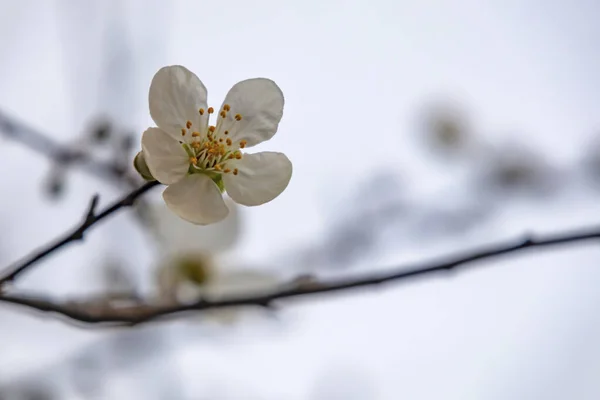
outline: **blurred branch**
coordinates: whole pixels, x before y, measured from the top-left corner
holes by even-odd
[[[239,297],[215,301],[203,300],[190,304],[171,306],[156,305],[132,300],[129,305],[117,307],[109,301],[56,302],[39,298],[5,294],[0,296],[0,302],[15,304],[39,311],[58,314],[73,320],[89,324],[103,324],[125,326],[131,326],[151,321],[166,316],[187,312],[241,306],[271,307],[276,300],[287,298],[306,296],[383,284],[389,282],[403,281],[414,277],[443,272],[449,272],[479,260],[490,259],[506,254],[519,252],[533,248],[549,247],[600,238],[600,227],[556,234],[540,239],[528,235],[524,238],[491,245],[457,255],[413,266],[399,267],[391,272],[366,275],[359,277],[344,278],[328,282],[320,282],[315,279],[297,280],[278,291],[257,296]]]
[[[130,186],[134,187],[139,183],[134,179],[126,174],[127,170],[117,164],[109,163],[93,159],[83,152],[71,149],[63,145],[47,136],[0,111],[0,131],[7,137],[50,159],[59,165],[68,166],[76,165],[81,167],[83,170],[92,175],[110,182],[121,182],[125,181]]]
[[[37,262],[71,242],[83,240],[85,232],[94,225],[115,212],[124,207],[132,206],[137,198],[155,186],[159,184],[157,181],[149,182],[134,190],[99,213],[96,213],[96,207],[99,199],[99,195],[95,195],[90,202],[84,219],[81,224],[68,234],[61,239],[44,247],[28,256],[23,260],[7,268],[4,272],[0,273],[0,289],[3,284],[14,280],[19,275],[25,271]]]

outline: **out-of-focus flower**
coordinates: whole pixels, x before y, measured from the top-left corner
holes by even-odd
[[[164,249],[156,277],[161,301],[172,304],[186,304],[202,299],[215,300],[238,295],[252,295],[275,289],[280,281],[274,275],[265,271],[235,268],[227,263],[228,252],[236,245],[240,232],[240,219],[236,204],[227,200],[231,212],[222,221],[206,226],[200,226],[187,223],[172,212],[163,203],[155,205],[152,209],[152,215]],[[230,309],[210,311],[211,315],[226,319],[234,316]]]
[[[546,194],[556,188],[560,181],[559,172],[550,165],[541,155],[522,146],[514,144],[507,144],[488,149],[488,151],[481,155],[477,169],[478,178],[476,182],[478,187],[485,187],[492,190],[496,193],[515,193]]]
[[[182,66],[169,66],[159,70],[153,78],[149,93],[150,114],[158,127],[146,129],[142,138],[142,153],[149,170],[155,179],[169,187],[163,192],[163,198],[170,209],[182,218],[195,224],[204,225],[215,223],[225,218],[229,211],[221,196],[224,189],[236,203],[248,206],[255,206],[274,200],[287,186],[292,176],[292,164],[284,154],[275,152],[243,153],[242,149],[256,145],[273,137],[283,114],[284,98],[278,86],[269,79],[259,78],[242,81],[234,85],[228,93],[220,109],[216,110],[216,124],[209,126],[209,119],[215,110],[207,105],[207,89],[197,76]]]
[[[423,129],[421,129],[422,135],[421,139],[425,142],[426,146],[440,155],[451,156],[465,155],[468,151],[472,150],[475,144],[475,139],[470,124],[464,112],[454,105],[450,103],[441,103],[427,108],[422,118]]]

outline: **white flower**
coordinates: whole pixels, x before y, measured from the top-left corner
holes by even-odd
[[[207,90],[197,76],[182,66],[168,66],[159,70],[153,78],[149,93],[150,114],[158,128],[148,128],[142,136],[142,151],[149,170],[157,181],[170,186],[163,192],[163,198],[170,209],[182,218],[195,224],[205,225],[214,223],[225,218],[228,212],[221,193],[224,189],[234,201],[245,206],[255,206],[274,200],[287,186],[292,176],[292,164],[284,154],[275,152],[243,153],[242,149],[256,145],[273,137],[276,132],[283,113],[284,100],[282,92],[273,81],[263,78],[249,79],[235,84],[228,93],[220,109],[216,111],[216,125],[209,125],[209,118],[216,110],[207,106]]]
[[[199,226],[187,223],[173,213],[162,203],[150,208],[155,226],[160,234],[164,250],[156,278],[161,301],[172,304],[182,304],[194,302],[201,298],[213,300],[239,295],[243,296],[262,293],[276,289],[279,279],[267,271],[228,268],[226,259],[227,253],[236,245],[240,231],[240,220],[235,203],[228,201],[231,212],[223,221],[207,226]],[[207,312],[213,317],[229,321],[238,314],[231,308]]]

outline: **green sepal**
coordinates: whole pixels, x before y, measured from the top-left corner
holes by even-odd
[[[156,180],[152,175],[146,163],[142,152],[140,152],[142,151],[138,152],[134,159],[133,163],[134,167],[136,170],[144,180],[149,181],[154,181]]]
[[[221,193],[224,193],[225,191],[225,186],[221,174],[217,174],[215,177],[211,177],[211,178],[213,181],[218,187]]]

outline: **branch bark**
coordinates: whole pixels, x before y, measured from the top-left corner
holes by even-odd
[[[416,277],[454,271],[477,261],[486,260],[512,253],[523,252],[528,249],[553,247],[573,243],[600,239],[600,227],[593,228],[556,234],[539,239],[529,235],[524,238],[491,245],[456,255],[415,265],[399,266],[391,272],[365,275],[358,277],[351,277],[325,282],[313,281],[285,285],[279,290],[256,296],[237,297],[218,300],[201,300],[195,303],[186,305],[166,306],[154,305],[150,303],[136,302],[126,306],[113,306],[109,303],[87,302],[72,302],[58,303],[45,299],[5,294],[0,297],[0,302],[21,306],[42,312],[53,313],[88,325],[131,326],[186,312],[196,312],[214,309],[246,306],[271,307],[276,300],[295,297],[307,297],[319,294],[328,293],[360,288],[394,282],[403,282]]]
[[[113,203],[97,214],[96,210],[99,199],[98,195],[93,196],[88,207],[84,218],[80,225],[75,228],[69,233],[65,235],[60,239],[43,247],[29,255],[24,259],[6,268],[0,275],[0,290],[3,284],[14,281],[19,276],[39,261],[48,256],[72,242],[83,240],[86,231],[99,222],[122,208],[132,206],[137,198],[159,184],[157,181],[147,183],[131,192],[119,200]]]

